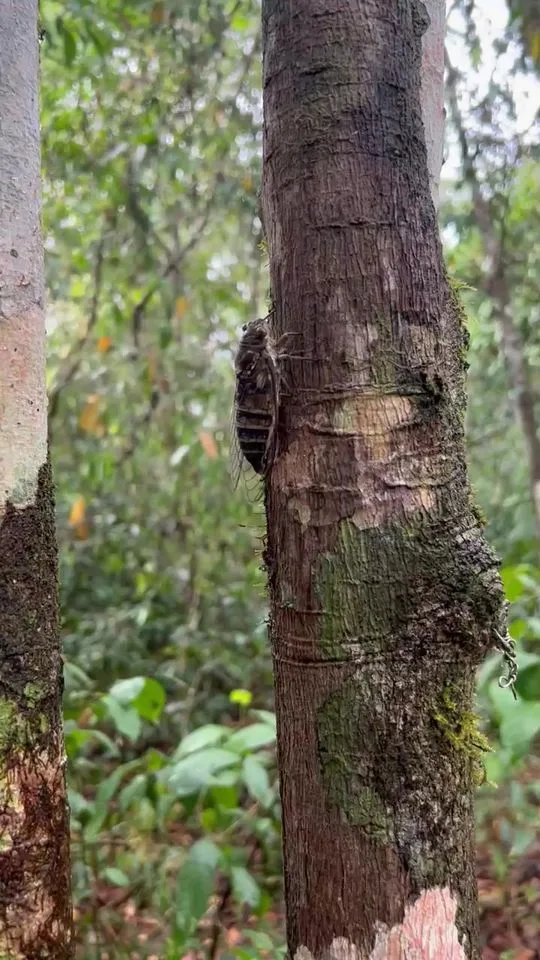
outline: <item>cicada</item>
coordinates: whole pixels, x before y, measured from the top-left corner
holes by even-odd
[[[280,377],[276,346],[271,333],[269,316],[252,321],[244,326],[235,361],[236,383],[233,414],[233,455],[232,470],[234,486],[236,487],[244,465],[248,463],[257,475],[264,478],[268,473],[275,456],[280,397]]]

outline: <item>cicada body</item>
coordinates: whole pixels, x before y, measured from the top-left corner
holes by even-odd
[[[255,319],[245,326],[235,360],[236,386],[234,404],[234,434],[233,443],[236,449],[236,461],[233,465],[234,482],[236,486],[245,461],[259,477],[265,477],[272,464],[275,452],[279,406],[279,375],[276,353],[269,326],[269,318]]]

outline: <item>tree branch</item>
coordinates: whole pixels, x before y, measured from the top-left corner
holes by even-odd
[[[82,351],[89,339],[98,319],[99,311],[99,304],[102,288],[104,256],[105,252],[106,232],[104,228],[98,244],[93,274],[93,290],[88,321],[85,333],[70,350],[64,370],[58,377],[56,386],[50,391],[48,409],[49,431],[50,435],[52,422],[57,412],[60,395],[79,370],[82,360]]]
[[[140,336],[144,314],[149,303],[159,289],[163,280],[178,269],[199,240],[208,222],[210,211],[214,201],[214,191],[211,191],[199,222],[188,241],[169,259],[163,268],[158,279],[151,284],[144,295],[135,306],[132,312],[131,323],[134,345],[138,350],[140,341]]]

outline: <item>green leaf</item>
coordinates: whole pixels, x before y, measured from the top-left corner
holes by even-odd
[[[90,38],[99,54],[104,54],[110,43],[104,36],[90,25],[86,23],[86,31],[89,38]]]
[[[207,838],[202,838],[194,843],[190,849],[189,858],[194,862],[204,864],[215,870],[222,860],[222,855],[221,851],[217,845]]]
[[[233,891],[235,897],[238,903],[242,904],[246,904],[252,907],[256,907],[260,898],[260,889],[257,883],[251,874],[243,867],[232,867],[231,872]]]
[[[256,723],[238,730],[233,733],[228,739],[227,746],[239,752],[244,752],[249,750],[253,750],[273,744],[276,738],[276,733],[272,726],[266,723]]]
[[[119,681],[111,687],[108,696],[116,701],[123,707],[130,705],[142,718],[151,722],[156,722],[161,715],[166,701],[165,690],[159,682],[152,678],[138,676]]]
[[[237,809],[239,805],[239,800],[238,789],[234,786],[217,785],[213,784],[210,789],[209,794],[216,806],[220,807],[224,810],[229,811]]]
[[[159,332],[159,344],[161,349],[164,350],[169,346],[172,340],[173,334],[170,325],[166,327],[162,327]]]
[[[522,618],[520,618],[511,620],[510,633],[514,640],[520,640],[528,631],[528,621]]]
[[[75,58],[77,50],[77,46],[76,39],[73,33],[64,26],[63,31],[63,38],[64,56],[65,62],[68,67],[71,66]]]
[[[525,593],[525,587],[523,578],[529,574],[531,569],[529,565],[525,564],[519,564],[519,565],[508,567],[501,569],[501,576],[506,597],[510,603],[516,602]]]
[[[65,738],[67,752],[70,756],[76,755],[81,747],[91,740],[95,740],[103,744],[107,749],[107,755],[112,756],[119,756],[119,750],[112,740],[102,731],[98,729],[76,728],[67,732]]]
[[[110,689],[108,694],[121,704],[126,705],[132,704],[144,688],[147,678],[138,676],[117,681]]]
[[[537,831],[532,828],[528,829],[524,827],[516,830],[512,844],[509,853],[510,857],[519,857],[523,856],[534,842],[537,837]]]
[[[152,748],[147,753],[145,757],[145,765],[148,772],[154,773],[164,768],[169,762],[168,758],[161,752]]]
[[[214,783],[214,774],[223,769],[238,764],[238,757],[235,753],[219,748],[209,748],[188,756],[177,763],[165,774],[170,789],[179,797],[192,795]]]
[[[179,746],[177,751],[176,756],[180,758],[206,747],[217,743],[224,738],[227,733],[227,729],[225,726],[213,724],[207,724],[195,730],[184,737]]]
[[[139,737],[141,730],[141,720],[138,712],[132,707],[126,709],[116,700],[109,696],[104,696],[103,701],[118,732],[133,742]]]
[[[269,779],[267,771],[257,759],[253,756],[249,755],[244,759],[242,767],[242,777],[247,788],[252,797],[262,803],[265,807],[272,801],[273,795],[270,789]]]
[[[521,698],[527,701],[536,701],[540,702],[540,657],[534,656],[534,662],[524,668],[520,669],[516,683],[516,688]],[[518,657],[518,665],[520,661]]]
[[[257,948],[261,951],[269,951],[273,950],[274,945],[270,936],[266,932],[253,930],[251,931],[246,931],[246,935]]]
[[[540,617],[533,617],[528,618],[526,622],[527,626],[526,632],[528,636],[535,639],[540,636]],[[513,636],[513,625],[511,632]]]
[[[68,802],[72,815],[77,817],[82,813],[84,813],[92,809],[92,806],[88,800],[80,793],[72,789],[68,789]]]
[[[276,717],[274,713],[261,709],[257,709],[252,711],[255,716],[264,723],[272,727],[275,732],[276,728]]]
[[[65,661],[63,669],[64,677],[66,684],[66,688],[69,685],[76,689],[81,687],[87,690],[92,689],[92,680],[83,670],[74,663],[70,661]]]
[[[145,678],[145,682],[143,688],[133,702],[133,706],[144,719],[155,723],[160,717],[164,708],[166,700],[165,690],[159,682],[152,678]]]
[[[119,806],[121,810],[126,811],[132,806],[135,801],[139,801],[147,794],[147,786],[148,780],[146,774],[138,774],[122,789],[119,795]]]
[[[513,714],[517,705],[513,697],[511,690],[499,686],[498,679],[495,679],[489,684],[487,693],[496,719],[500,722],[509,714]]]
[[[236,31],[243,32],[250,28],[251,24],[251,20],[245,13],[240,12],[235,14],[231,21],[231,28]]]
[[[213,783],[227,788],[234,788],[238,780],[238,776],[239,772],[238,769],[225,769],[216,772],[213,778]]]
[[[519,701],[513,703],[514,709],[506,714],[500,726],[500,735],[502,744],[512,750],[515,755],[522,756],[526,754],[533,741],[540,732],[540,703],[534,703]]]
[[[178,875],[176,888],[175,919],[174,923],[176,930],[180,930],[189,935],[195,930],[200,920],[207,910],[209,899],[213,891],[217,864],[219,860],[219,851],[208,841],[204,840],[194,845]]]
[[[133,761],[118,767],[104,780],[100,784],[97,790],[93,806],[93,815],[85,830],[85,836],[86,840],[92,840],[97,837],[104,823],[109,812],[110,804],[113,797],[116,793],[122,780],[133,768],[138,761]]]
[[[230,702],[246,707],[250,706],[252,699],[252,694],[249,690],[241,689],[235,689],[230,692],[229,697]]]
[[[199,818],[201,826],[205,831],[210,832],[216,828],[218,817],[216,810],[212,807],[208,807],[202,811]]]
[[[484,755],[483,760],[486,776],[487,786],[489,789],[489,784],[498,784],[503,778],[505,771],[505,765],[499,751]]]
[[[477,676],[477,683],[479,690],[482,690],[492,678],[496,670],[500,668],[501,657],[499,653],[493,653],[483,662],[478,671]]]
[[[114,866],[104,868],[103,877],[115,886],[124,887],[129,886],[130,882],[129,877],[118,868]]]

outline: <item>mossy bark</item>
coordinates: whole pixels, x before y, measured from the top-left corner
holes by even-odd
[[[8,503],[0,529],[0,957],[12,960],[70,960],[72,954],[70,887],[69,831],[65,781],[65,761],[61,724],[62,666],[58,632],[57,561],[50,468],[48,464],[40,470],[36,503],[21,510]]]
[[[445,923],[444,958],[478,958],[472,800],[482,744],[470,734],[475,670],[504,624],[504,601],[495,556],[483,540],[468,484],[463,433],[466,330],[445,274],[435,211],[431,197],[420,104],[420,71],[424,10],[418,0],[297,0],[293,7],[278,0],[263,0],[264,58],[264,218],[269,250],[276,336],[293,333],[294,355],[284,363],[284,392],[279,429],[279,451],[266,490],[269,577],[283,821],[289,955],[324,960],[394,956],[395,942],[413,927],[427,937]]]

